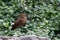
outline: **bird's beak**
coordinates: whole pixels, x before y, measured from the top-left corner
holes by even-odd
[[[28,14],[27,19],[28,20],[30,20],[30,16]]]

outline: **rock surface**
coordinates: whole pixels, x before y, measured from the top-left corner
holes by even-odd
[[[51,40],[49,38],[36,36],[30,35],[26,35],[28,36],[18,36],[20,37],[12,36],[13,37],[7,36],[0,36],[0,40]]]

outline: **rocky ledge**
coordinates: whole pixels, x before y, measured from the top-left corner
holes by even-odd
[[[18,36],[11,36],[13,37],[9,36],[0,36],[0,40],[51,40],[49,38],[37,36],[29,35],[25,35],[27,36],[22,36],[16,37]]]

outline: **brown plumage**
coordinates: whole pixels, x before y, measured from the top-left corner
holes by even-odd
[[[25,26],[25,24],[27,21],[27,14],[25,13],[20,13],[18,18],[17,19],[14,23],[14,25],[13,25],[11,30],[14,30],[15,28],[22,27],[24,24]]]

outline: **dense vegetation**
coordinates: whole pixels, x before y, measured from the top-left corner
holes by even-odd
[[[26,35],[36,35],[45,37],[49,37],[54,40],[58,40],[60,38],[59,34],[60,36],[59,31],[60,33],[60,0],[0,0],[0,35],[4,35],[13,36]],[[18,15],[21,11],[27,12],[26,13],[30,16],[30,20],[24,27],[15,29],[16,30],[11,30],[12,25],[10,24],[15,21]]]

